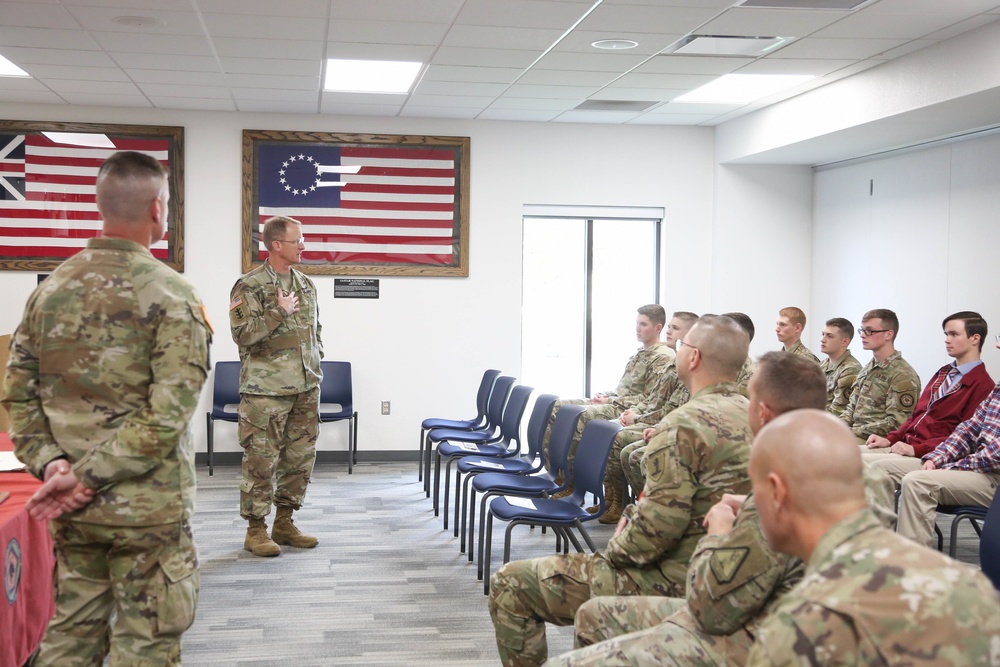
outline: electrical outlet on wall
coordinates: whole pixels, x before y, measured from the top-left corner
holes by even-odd
[[[381,402],[381,415],[390,415],[390,401],[386,400]]]

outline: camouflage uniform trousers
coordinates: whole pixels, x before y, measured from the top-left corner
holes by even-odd
[[[244,452],[242,468],[243,477],[240,489],[240,512],[243,519],[262,518],[269,514],[272,504],[299,509],[302,505],[315,460],[315,446],[319,433],[318,412],[320,390],[318,386],[302,393],[286,396],[267,396],[242,394],[239,412],[239,440]]]
[[[54,585],[57,610],[33,662],[34,666],[80,667],[102,665],[110,647],[111,665],[148,666],[181,665],[181,635],[194,622],[199,588],[198,560],[190,526],[187,521],[155,526],[109,526],[54,519],[50,524],[57,564]],[[114,625],[110,624],[112,613],[116,613]]]
[[[594,595],[641,595],[654,593],[652,586],[673,588],[672,594],[683,595],[683,581],[679,585],[665,580],[655,568],[651,568],[649,581],[641,580],[644,571],[617,569],[599,554],[568,554],[507,563],[491,578],[489,608],[496,635],[497,647],[504,667],[526,667],[541,665],[547,659],[546,621],[562,627],[571,625],[580,606]]]
[[[645,485],[646,473],[644,465],[646,450],[648,443],[642,439],[640,433],[640,439],[629,444],[624,447],[620,455],[620,463],[629,485],[636,493],[641,492]]]
[[[587,423],[592,420],[602,419],[609,420],[617,420],[624,410],[610,403],[609,404],[589,405],[578,419],[575,432],[574,432],[569,450],[567,469],[572,472],[575,460],[576,451],[584,429]]]
[[[544,461],[546,468],[551,468],[551,463],[548,456],[549,445],[552,428],[559,410],[562,406],[569,405],[580,405],[591,406],[591,399],[587,398],[581,399],[558,399],[554,405],[543,435],[542,450],[542,460]]]
[[[611,485],[618,485],[624,492],[626,484],[632,487],[632,494],[634,498],[642,490],[642,486],[633,486],[624,469],[626,460],[622,458],[622,452],[636,441],[646,445],[642,438],[642,432],[650,426],[643,424],[636,424],[622,428],[616,436],[613,442],[605,475],[606,482]]]
[[[723,665],[737,666],[744,665],[754,638],[742,627],[730,635],[712,635],[702,631],[688,611],[684,599],[652,596],[632,597],[600,597],[590,600],[581,607],[576,616],[576,638],[578,649],[546,662],[546,667],[641,667],[664,665],[679,667],[715,667]]]

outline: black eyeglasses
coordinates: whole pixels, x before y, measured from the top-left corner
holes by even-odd
[[[869,328],[858,328],[857,331],[858,334],[866,336],[870,336],[876,333],[881,333],[891,331],[887,329],[877,330]]]

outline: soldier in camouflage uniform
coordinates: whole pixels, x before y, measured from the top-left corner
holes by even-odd
[[[1000,609],[995,588],[981,572],[913,542],[882,527],[866,505],[859,452],[847,430],[824,413],[801,411],[780,417],[763,430],[754,446],[750,468],[762,529],[774,551],[794,555],[807,563],[804,579],[784,597],[760,627],[747,664],[753,666],[839,664],[878,665],[997,665],[1000,661]]]
[[[112,155],[99,170],[96,183],[98,209],[103,217],[103,236],[89,240],[86,248],[60,265],[31,295],[22,321],[13,338],[4,389],[16,455],[35,476],[47,480],[26,506],[35,519],[50,519],[56,558],[55,587],[56,609],[34,664],[64,667],[101,665],[110,649],[112,665],[180,665],[181,635],[194,621],[199,584],[197,556],[190,525],[195,489],[194,450],[188,427],[209,369],[208,350],[211,334],[201,301],[189,282],[151,255],[149,246],[163,238],[167,225],[169,188],[166,171],[156,159],[140,153],[124,152]]]
[[[854,336],[854,325],[845,318],[833,318],[827,321],[821,336],[821,351],[829,356],[820,363],[826,376],[827,382],[827,397],[826,410],[835,416],[840,416],[847,406],[862,365],[853,356],[848,347]]]
[[[621,452],[625,446],[638,441],[644,445],[643,432],[656,425],[666,414],[677,406],[670,399],[683,387],[685,403],[687,398],[687,390],[677,376],[675,358],[672,357],[661,372],[657,374],[657,384],[653,391],[654,401],[625,410],[618,420],[623,427],[615,437],[609,457],[605,477],[606,511],[598,520],[602,524],[616,524],[621,516],[621,512],[628,500],[625,486],[626,480],[621,463]],[[697,318],[696,314],[685,311],[677,311],[673,315],[665,328],[666,333],[664,343],[672,350],[676,350],[676,341],[686,335]],[[597,511],[597,506],[587,511]]]
[[[921,391],[919,376],[894,347],[899,325],[895,312],[887,309],[876,309],[867,312],[859,329],[864,348],[873,352],[873,359],[866,364],[858,376],[848,404],[840,417],[851,429],[858,440],[858,445],[864,445],[871,434],[883,436],[899,427],[911,414]]]
[[[791,354],[803,356],[810,359],[818,364],[819,360],[801,341],[801,337],[806,321],[806,317],[803,311],[796,307],[787,307],[780,310],[776,325],[776,334],[778,339],[783,345],[783,350]]]
[[[539,665],[546,659],[545,621],[568,626],[579,606],[593,595],[621,594],[678,596],[684,591],[688,561],[704,529],[702,523],[709,508],[726,493],[748,492],[746,470],[751,434],[747,420],[747,399],[738,393],[733,382],[747,353],[748,336],[729,318],[708,316],[700,318],[678,349],[678,374],[694,395],[691,400],[658,425],[648,450],[649,474],[642,499],[626,508],[619,526],[603,554],[575,554],[512,562],[503,566],[491,579],[489,607],[494,624],[500,657],[504,665]]]
[[[291,267],[301,262],[304,245],[301,224],[291,218],[277,217],[266,220],[262,236],[269,253],[267,261],[240,278],[232,288],[230,310],[231,333],[240,350],[241,368],[240,377],[239,440],[244,451],[240,492],[240,514],[249,524],[243,548],[258,556],[278,556],[281,544],[304,548],[316,547],[318,539],[301,533],[292,520],[292,512],[301,508],[315,460],[315,445],[318,435],[318,413],[323,352],[316,289],[309,277]],[[265,518],[274,503],[277,509],[271,536],[267,535]]]
[[[691,665],[743,665],[759,624],[781,596],[791,589],[804,573],[804,564],[792,556],[776,553],[769,548],[761,531],[752,494],[744,498],[728,495],[707,514],[707,534],[699,543],[691,561],[688,576],[687,600],[647,596],[593,598],[578,609],[575,622],[577,645],[589,647],[563,655],[547,664],[552,666],[660,664]],[[825,379],[817,366],[806,358],[773,351],[762,356],[750,388],[749,422],[755,433],[779,414],[802,408],[822,409],[825,404]],[[866,494],[888,526],[894,521],[892,489],[882,477],[866,482]]]

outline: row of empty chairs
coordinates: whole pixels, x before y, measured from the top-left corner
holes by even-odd
[[[353,406],[353,388],[351,363],[342,361],[321,361],[323,376],[320,387],[320,401],[319,422],[324,423],[348,420],[348,472],[352,475],[353,465],[357,463],[357,435],[358,413]],[[240,361],[222,361],[216,363],[214,381],[212,410],[207,413],[207,459],[210,477],[214,474],[214,421],[239,422],[239,415],[237,409],[240,402],[239,381]]]
[[[515,379],[492,369],[485,372],[477,396],[478,417],[465,419],[430,418],[421,422],[419,480],[422,476],[426,495],[431,496],[435,516],[441,515],[439,504],[442,462],[445,468],[443,525],[448,528],[452,464],[455,463],[453,533],[460,538],[460,551],[468,549],[469,561],[473,561],[473,538],[475,530],[475,493],[481,493],[477,576],[484,580],[484,592],[488,592],[493,519],[508,521],[504,544],[504,563],[510,559],[511,532],[518,524],[551,528],[556,537],[556,549],[566,551],[570,543],[580,552],[583,548],[573,531],[577,529],[592,552],[597,549],[582,523],[598,518],[604,513],[603,480],[611,446],[620,426],[612,421],[596,420],[587,423],[579,443],[573,470],[568,469],[569,450],[583,406],[564,405],[557,414],[549,439],[549,468],[542,459],[542,443],[557,397],[548,393],[536,397],[522,442],[522,422],[533,388],[517,384]],[[599,510],[592,515],[584,507],[586,496],[593,496]],[[573,485],[573,492],[563,499],[550,497]],[[431,481],[431,459],[435,475]]]

